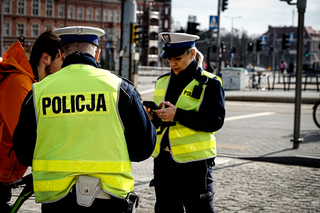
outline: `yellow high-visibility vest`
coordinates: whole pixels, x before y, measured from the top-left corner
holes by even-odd
[[[214,136],[215,132],[209,132],[197,131],[184,126],[177,121],[175,126],[166,127],[166,128],[162,133],[157,135],[157,141],[155,149],[152,155],[153,157],[157,157],[160,152],[160,144],[165,131],[169,128],[169,141],[171,148],[171,153],[175,161],[180,162],[188,162],[201,160],[211,158],[216,156],[216,140]],[[203,89],[201,95],[199,99],[191,97],[194,87],[200,83],[195,79],[185,87],[180,96],[175,106],[181,109],[198,111],[201,102],[203,97],[206,85],[203,85]],[[170,78],[170,75],[162,77],[157,81],[153,98],[153,101],[160,104],[164,99],[169,82]],[[217,78],[222,85],[221,79],[213,74],[206,71],[202,71],[201,75],[205,76],[209,78]],[[160,131],[161,127],[157,130]]]
[[[37,122],[37,138],[32,165],[34,184],[34,191],[36,202],[53,202],[65,196],[76,182],[79,175],[87,175],[101,179],[101,188],[106,192],[116,197],[123,198],[133,189],[134,181],[132,174],[132,169],[124,134],[124,129],[118,115],[117,103],[119,95],[121,79],[107,71],[90,66],[77,64],[68,66],[56,73],[47,77],[42,81],[33,85],[34,100],[36,108]]]

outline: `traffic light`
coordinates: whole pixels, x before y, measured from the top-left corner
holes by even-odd
[[[234,44],[231,51],[232,53],[236,53],[236,46]]]
[[[217,52],[217,48],[214,44],[214,46],[212,46],[212,52],[215,53]]]
[[[248,51],[251,52],[253,51],[253,44],[254,43],[250,42],[248,44]]]
[[[229,0],[223,0],[222,5],[222,11],[225,11],[227,9],[228,1]]]
[[[132,39],[131,43],[139,43],[141,41],[142,27],[141,25],[137,24],[131,24],[132,30],[131,28],[132,36],[131,34]]]
[[[222,40],[220,44],[221,50],[222,52],[226,52],[226,46]]]
[[[270,45],[269,49],[270,47],[269,51],[269,55],[272,54],[273,50],[274,52],[274,48],[273,45]]]
[[[270,45],[270,52],[273,52],[274,50],[274,49],[273,45]]]
[[[305,53],[305,57],[308,58],[309,58],[310,54],[309,51],[306,51]]]
[[[256,52],[258,52],[262,50],[261,40],[259,39],[257,39],[256,42]]]
[[[200,23],[192,22],[188,22],[187,33],[190,34],[196,35],[199,33],[199,29],[198,31],[197,27],[199,24]]]
[[[289,35],[285,33],[283,33],[282,36],[282,48],[283,50],[289,48],[290,47],[289,42]]]
[[[143,34],[142,41],[142,46],[143,48],[148,47],[149,47],[149,35],[145,34]]]
[[[19,38],[19,42],[21,43],[22,47],[24,47],[24,36],[22,34]]]

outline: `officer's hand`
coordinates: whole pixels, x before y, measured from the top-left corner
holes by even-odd
[[[162,108],[163,105],[166,105],[167,107],[163,109],[158,110],[154,110],[159,118],[162,118],[163,120],[168,122],[169,121],[173,121],[176,113],[177,109],[174,105],[167,101],[164,101],[160,103],[159,107]]]

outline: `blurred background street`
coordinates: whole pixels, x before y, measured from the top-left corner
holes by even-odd
[[[171,32],[195,34],[199,36],[196,46],[204,56],[203,66],[206,70],[222,77],[226,94],[226,117],[224,127],[216,133],[218,154],[214,171],[215,206],[218,213],[237,212],[241,213],[254,212],[320,212],[320,130],[312,120],[312,107],[319,98],[320,66],[320,43],[319,0],[237,0],[200,0],[196,2],[181,0],[55,0],[0,0],[1,7],[0,12],[0,58],[15,41],[20,42],[28,59],[37,37],[48,28],[58,28],[70,26],[84,26],[99,27],[105,31],[105,35],[99,38],[99,46],[102,51],[98,62],[99,66],[132,81],[137,88],[142,100],[152,100],[156,78],[170,70],[168,62],[159,57],[164,44],[157,35],[161,32]],[[153,161],[150,157],[147,161],[132,164],[135,181],[135,191],[140,195],[141,201],[137,213],[153,213],[155,198],[154,189],[148,186],[153,176]],[[32,198],[26,201],[19,212],[23,213],[40,212],[40,206]],[[299,147],[294,149],[292,140],[296,135],[294,120],[299,114]],[[301,107],[301,113],[296,111],[295,102]],[[13,202],[19,193],[18,188],[14,193]],[[297,101],[301,98],[301,105]]]
[[[294,97],[294,91],[283,91],[283,85],[277,83],[273,91],[250,90],[247,85],[243,91],[226,91],[226,105],[227,115],[223,128],[216,133],[218,152],[216,160],[216,166],[213,171],[215,196],[214,201],[217,212],[320,212],[320,130],[314,123],[312,117],[312,103],[302,104],[301,109],[301,136],[303,140],[298,149],[294,149],[291,140],[293,135],[294,104],[289,97]],[[139,163],[132,163],[135,180],[135,190],[140,196],[140,206],[136,213],[152,213],[155,201],[154,189],[149,187],[149,183],[153,176],[153,158]],[[145,76],[139,78],[138,90],[143,100],[152,100],[153,90],[157,76]],[[40,212],[40,205],[35,203],[32,197],[22,206],[20,213]],[[307,90],[302,92],[302,96],[315,101],[320,96],[314,83]],[[259,98],[264,97],[264,102],[252,100],[255,97]],[[241,101],[227,100],[232,98],[241,97]],[[273,102],[274,99],[279,100],[283,102]],[[248,84],[249,76],[246,77]],[[251,101],[246,101],[247,97]],[[17,194],[18,190],[13,193]]]

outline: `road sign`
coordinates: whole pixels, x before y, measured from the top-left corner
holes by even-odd
[[[209,19],[209,30],[213,29],[217,29],[218,27],[218,16],[210,16]]]
[[[110,49],[111,46],[109,41],[108,43],[107,41],[106,45],[106,49]]]
[[[261,43],[259,44],[263,45],[266,45],[267,43],[267,37],[266,36],[262,36],[260,37]]]
[[[294,33],[290,33],[289,36],[289,43],[293,42],[294,40]]]

